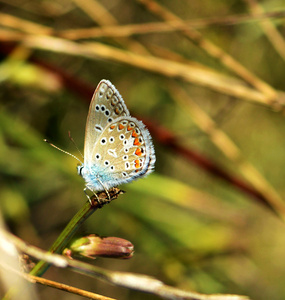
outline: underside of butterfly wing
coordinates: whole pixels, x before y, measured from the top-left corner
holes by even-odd
[[[149,132],[145,127],[143,123],[132,117],[121,117],[108,124],[100,135],[92,153],[91,158],[88,164],[84,166],[83,176],[86,182],[86,187],[94,191],[98,191],[110,188],[125,183],[129,182],[135,179],[146,175],[153,171],[154,167],[155,159],[154,149]]]
[[[96,143],[96,142],[107,124],[112,122],[116,119],[121,116],[130,116],[129,112],[125,104],[123,99],[117,90],[110,81],[106,80],[101,80],[96,89],[94,93],[90,104],[89,111],[86,124],[85,136],[84,155],[84,160],[85,164],[90,161],[90,157]]]

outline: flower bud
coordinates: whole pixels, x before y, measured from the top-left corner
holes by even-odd
[[[121,258],[129,258],[133,257],[134,247],[132,243],[124,239],[116,237],[101,237],[93,234],[88,236],[80,238],[76,240],[71,244],[69,248],[66,248],[63,252],[64,255],[70,258],[78,254],[82,256],[94,259],[94,258],[98,257]]]

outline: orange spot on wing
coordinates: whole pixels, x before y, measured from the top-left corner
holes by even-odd
[[[142,154],[141,149],[139,148],[137,148],[135,152],[135,153],[137,156],[141,156]]]
[[[132,132],[132,137],[137,137],[138,135],[135,130]]]
[[[121,131],[124,127],[122,124],[119,124],[119,128]]]
[[[140,166],[140,162],[137,158],[137,160],[135,160],[135,168],[137,168],[137,170]]]
[[[135,138],[133,145],[139,146],[142,144],[139,142],[139,138]]]
[[[129,131],[132,130],[132,127],[128,126],[127,130]]]
[[[110,128],[110,129],[114,129],[115,127],[115,125],[111,125]]]

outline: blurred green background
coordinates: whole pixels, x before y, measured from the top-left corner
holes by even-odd
[[[0,195],[1,211],[9,229],[23,240],[47,250],[64,227],[86,200],[83,179],[76,174],[76,160],[43,143],[44,137],[68,152],[79,155],[68,136],[69,130],[79,149],[83,149],[85,125],[89,102],[96,86],[101,79],[109,79],[119,90],[132,114],[146,123],[153,137],[157,159],[155,172],[146,178],[121,187],[126,193],[93,215],[83,226],[79,236],[91,233],[125,238],[135,245],[135,256],[130,260],[98,259],[91,263],[113,270],[133,272],[154,276],[167,284],[187,290],[193,289],[202,293],[234,293],[247,295],[254,300],[285,299],[285,259],[284,210],[285,146],[284,98],[285,58],[282,48],[285,29],[283,16],[259,18],[254,15],[277,11],[285,12],[284,1],[259,1],[260,6],[252,0],[190,1],[156,1],[160,8],[153,12],[146,1],[107,1],[80,0],[48,1],[0,0],[0,7]],[[157,297],[117,287],[68,271],[51,268],[45,276],[54,280],[118,299],[156,299]],[[79,299],[79,297],[46,287],[38,286],[39,299]],[[186,30],[173,29],[174,24],[166,24],[172,14],[189,23],[191,40]],[[243,76],[231,63],[224,63],[226,55],[242,65],[252,77]],[[142,34],[137,28],[127,34],[123,24],[149,25]],[[75,31],[79,29],[99,28],[112,25],[112,29],[98,33]],[[213,44],[224,51],[215,57],[211,48]],[[192,37],[196,29],[200,32],[199,38]],[[244,189],[237,188],[236,181],[241,182]],[[216,168],[207,167],[202,161],[207,162]],[[165,26],[158,29],[153,22]]]

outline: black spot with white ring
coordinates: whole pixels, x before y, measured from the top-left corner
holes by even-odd
[[[100,110],[100,106],[98,104],[95,106],[95,110],[98,111]]]
[[[127,160],[128,159],[128,155],[124,155],[123,158],[123,160]]]
[[[125,168],[127,171],[130,167],[130,164],[131,163],[127,162],[125,164]]]
[[[113,121],[113,119],[112,118],[108,118],[108,121],[109,123]]]
[[[126,145],[127,145],[128,141],[126,140],[124,140],[123,144]]]
[[[114,171],[115,167],[112,165],[110,168],[111,171]]]
[[[125,178],[127,175],[127,173],[126,172],[122,172],[122,174]]]
[[[129,148],[125,148],[124,151],[126,153],[130,152],[129,151]]]
[[[111,136],[109,139],[109,142],[112,143],[113,143],[115,139],[113,139],[115,138]]]
[[[100,160],[101,158],[101,156],[98,152],[95,156],[96,160]]]
[[[105,166],[108,166],[110,162],[107,160],[105,160],[104,163]]]
[[[105,105],[101,105],[101,110],[103,113],[106,109]]]
[[[122,134],[119,136],[120,140],[124,140],[125,139],[125,135]]]
[[[110,112],[107,108],[105,111],[105,116],[107,116],[107,118],[110,114]]]
[[[105,137],[101,139],[100,143],[103,145],[105,145],[107,143],[107,139]]]

